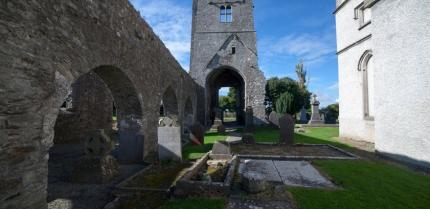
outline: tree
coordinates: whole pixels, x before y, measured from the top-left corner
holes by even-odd
[[[289,92],[285,92],[280,95],[280,96],[276,101],[276,112],[282,114],[287,114],[294,115],[295,113],[295,104],[294,95]]]
[[[235,88],[229,88],[229,92],[227,96],[220,96],[219,99],[219,107],[224,110],[229,110],[230,112],[234,112],[236,109],[236,96],[237,92]]]
[[[276,77],[271,78],[267,81],[266,90],[266,99],[265,103],[266,105],[266,113],[269,113],[273,110],[278,110],[276,106],[277,106],[276,101],[280,98],[281,94],[287,92],[291,94],[293,98],[293,104],[290,110],[292,114],[298,113],[303,106],[309,109],[310,93],[306,88],[300,88],[298,82],[290,78],[286,77],[280,79]]]
[[[304,89],[306,88],[306,84],[307,80],[306,81],[307,72],[304,68],[304,66],[303,61],[300,61],[296,66],[296,73],[298,77],[298,81],[299,85],[300,88]]]
[[[326,123],[332,124],[336,124],[338,122],[339,112],[339,104],[337,103],[329,105],[325,109],[324,107],[321,111],[325,116]]]

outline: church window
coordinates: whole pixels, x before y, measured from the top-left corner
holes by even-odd
[[[224,6],[224,5],[220,7],[220,21],[223,23],[228,23],[232,22],[232,9],[231,5]]]
[[[374,118],[374,111],[375,107],[374,100],[374,71],[372,55],[372,51],[368,50],[363,55],[360,60],[359,65],[359,72],[360,70],[362,74],[363,84],[363,100],[364,118],[367,120],[373,120]]]
[[[362,4],[355,8],[355,19],[359,21],[359,29],[361,29],[370,24],[371,22],[372,12],[370,7],[366,6],[366,4],[362,3]]]
[[[232,47],[232,54],[235,54],[236,52],[236,47]]]

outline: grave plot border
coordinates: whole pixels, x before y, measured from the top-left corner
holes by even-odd
[[[263,160],[267,159],[280,160],[356,160],[360,159],[360,157],[352,153],[339,148],[332,145],[326,144],[295,144],[292,146],[302,146],[323,147],[328,147],[346,156],[344,157],[340,157],[318,156],[295,156],[273,155],[244,155],[232,153],[236,156],[241,159],[259,159]],[[256,145],[277,145],[279,144],[273,143],[256,143]]]
[[[227,196],[230,194],[236,168],[238,167],[238,163],[239,161],[237,157],[232,155],[228,156],[230,159],[228,163],[228,168],[226,176],[223,182],[215,182],[195,181],[190,179],[194,176],[197,175],[198,171],[205,165],[208,160],[213,158],[220,159],[221,156],[215,154],[212,158],[211,152],[208,152],[193,165],[182,177],[176,184],[174,192],[175,196],[179,197],[196,196],[194,195],[203,196]],[[227,157],[227,155],[222,155],[223,157]]]

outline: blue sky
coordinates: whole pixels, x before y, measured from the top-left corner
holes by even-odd
[[[336,102],[338,98],[338,73],[336,51],[335,18],[332,14],[335,7],[335,0],[255,0],[255,24],[257,32],[259,60],[260,69],[264,72],[267,78],[276,76],[281,77],[287,76],[296,79],[294,67],[300,60],[304,60],[305,66],[310,76],[309,89],[318,95],[322,105],[325,106]],[[144,18],[153,28],[155,32],[163,41],[185,70],[189,71],[189,63],[191,35],[191,0],[131,0],[131,2]]]

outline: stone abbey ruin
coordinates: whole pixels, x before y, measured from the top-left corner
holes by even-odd
[[[332,190],[344,189],[312,165],[312,160],[344,160],[350,162],[360,158],[356,153],[343,150],[331,144],[295,144],[295,133],[304,132],[306,127],[327,127],[319,112],[319,102],[314,95],[312,102],[312,116],[309,124],[297,127],[295,118],[287,114],[282,117],[275,112],[268,115],[265,109],[265,93],[266,79],[258,64],[257,41],[254,25],[254,0],[193,0],[193,12],[190,73],[185,71],[148,24],[127,0],[3,0],[0,4],[0,209],[93,209],[157,208],[171,197],[215,196],[252,195],[271,191],[277,201],[244,202],[239,198],[228,198],[227,209],[243,209],[248,203],[258,208],[273,208],[286,209],[297,208],[278,185]],[[341,109],[365,101],[364,114],[355,112],[356,108],[349,108],[341,119],[341,137],[372,135],[371,141],[375,143],[381,154],[393,154],[397,160],[412,162],[420,156],[418,167],[428,167],[428,141],[406,143],[412,147],[405,149],[387,142],[385,135],[400,138],[410,129],[386,126],[390,112],[371,114],[373,105],[383,101],[370,102],[368,84],[361,86],[357,78],[350,78],[348,74],[341,74],[341,101],[351,98],[357,100],[354,104],[342,103]],[[336,0],[338,29],[348,24],[341,20],[349,15],[350,2],[360,3],[363,16],[366,9],[375,8],[376,24],[385,25],[377,20],[389,0]],[[220,89],[227,87],[234,88],[236,93],[235,120],[229,128],[219,105]],[[351,66],[347,61],[360,54],[362,43],[370,46],[371,34],[350,45],[347,40],[338,40],[338,44],[346,47],[339,52],[340,72]],[[187,160],[183,149],[188,144],[202,145],[197,149],[205,148],[204,134],[208,131],[227,137],[225,141],[215,142],[210,150],[192,160]],[[280,141],[275,143],[257,143],[253,133],[260,125],[279,131]],[[385,33],[375,29],[373,36],[379,40],[374,50],[365,50],[365,62],[385,49]],[[360,64],[359,69],[367,77],[358,77],[368,83],[367,72],[371,68]],[[343,81],[351,79],[358,85],[343,88]],[[362,87],[365,91],[359,100],[349,92],[361,91]],[[428,127],[428,120],[422,120],[417,127]],[[427,94],[417,90],[424,101],[429,101]],[[359,124],[365,124],[366,131],[356,131]],[[407,9],[411,8],[410,3],[399,3]],[[417,132],[416,138],[423,138],[424,132]],[[383,68],[376,58],[375,66]],[[420,11],[430,8],[423,6]],[[428,113],[427,106],[423,113]]]
[[[252,25],[243,20],[241,24],[248,24],[249,34],[233,34],[218,38],[213,44],[213,54],[207,56],[196,50],[191,75],[184,71],[162,42],[127,0],[103,1],[3,1],[0,8],[1,24],[0,87],[2,91],[0,120],[1,154],[1,208],[39,209],[47,207],[48,173],[52,172],[48,162],[55,157],[56,150],[50,149],[57,145],[70,146],[81,143],[95,130],[104,129],[107,135],[118,137],[117,159],[121,163],[152,162],[158,158],[158,130],[161,115],[176,119],[181,132],[187,132],[186,127],[198,122],[207,125],[211,123],[210,116],[216,102],[210,100],[221,86],[237,86],[240,90],[241,101],[237,108],[243,110],[248,105],[255,108],[257,124],[264,118],[264,78],[257,65],[255,32]],[[205,31],[202,27],[206,22],[194,22],[194,43],[206,41],[197,34]],[[230,51],[233,47],[242,52],[234,59]],[[113,113],[118,123],[113,127]],[[238,114],[244,123],[244,112]],[[249,9],[253,4],[243,4]],[[117,133],[110,133],[113,128]],[[250,61],[242,62],[249,57]]]

